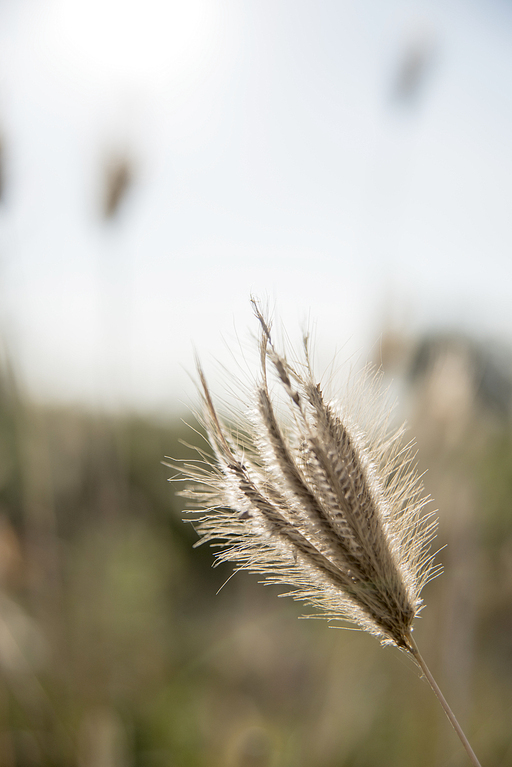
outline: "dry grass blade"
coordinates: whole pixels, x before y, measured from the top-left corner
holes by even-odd
[[[186,465],[181,477],[196,483],[181,493],[200,508],[191,513],[202,541],[216,544],[218,561],[233,561],[238,568],[261,574],[267,582],[292,585],[291,597],[313,604],[326,619],[348,621],[411,654],[432,685],[431,676],[412,638],[412,623],[422,608],[421,590],[440,571],[428,549],[437,527],[431,513],[424,513],[426,500],[415,466],[413,446],[404,443],[403,428],[393,431],[388,428],[389,412],[380,393],[380,376],[368,374],[359,389],[371,400],[363,407],[327,401],[313,375],[306,341],[303,362],[292,365],[274,346],[269,323],[254,302],[255,312],[261,327],[261,377],[253,396],[253,407],[240,431],[227,427],[218,416],[202,370],[198,364],[204,410],[203,420],[214,455],[201,465]],[[277,410],[269,382],[270,374],[283,392],[287,414]],[[462,733],[451,711],[444,708],[458,734]],[[475,765],[479,764],[465,740],[465,746]]]

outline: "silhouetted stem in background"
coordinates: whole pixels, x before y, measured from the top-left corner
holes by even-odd
[[[446,714],[449,720],[460,739],[469,756],[474,767],[482,767],[454,714],[421,655],[415,642],[411,635],[410,640],[410,651],[438,699]]]

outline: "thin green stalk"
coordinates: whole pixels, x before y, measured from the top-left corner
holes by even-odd
[[[481,767],[481,765],[455,716],[424,660],[414,640],[411,635],[410,640],[410,651],[415,660],[439,701],[452,726],[460,739],[474,767]]]

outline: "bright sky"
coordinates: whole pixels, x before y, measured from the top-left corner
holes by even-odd
[[[308,317],[315,323],[321,361],[335,352],[366,354],[389,317],[416,333],[433,326],[467,328],[481,336],[512,336],[512,5],[505,0],[186,0],[16,0],[0,6],[0,128],[4,144],[5,200],[0,211],[0,327],[25,383],[36,397],[169,410],[179,400],[190,401],[194,346],[205,360],[227,360],[238,335],[243,341],[254,326],[248,299],[251,292],[271,301],[293,340]],[[134,182],[115,219],[106,223],[100,215],[103,163],[111,152],[125,153],[133,161]],[[409,98],[397,96],[399,72],[407,96],[406,61],[410,61],[413,80]],[[415,90],[414,62],[420,71]]]

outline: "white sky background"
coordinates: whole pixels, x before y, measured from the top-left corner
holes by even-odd
[[[0,326],[23,380],[37,398],[167,410],[193,397],[187,371],[193,371],[193,346],[206,360],[229,361],[229,349],[255,328],[248,299],[251,292],[271,302],[294,340],[306,319],[314,321],[321,364],[335,352],[365,354],[378,340],[385,318],[393,317],[412,332],[443,326],[466,328],[479,335],[512,336],[512,3],[505,0],[185,0],[4,0],[0,6],[0,125],[4,144],[5,200],[0,210]],[[99,214],[104,157],[111,151],[125,151],[133,160],[136,177],[116,219],[106,223]],[[424,80],[414,98],[404,103],[391,95],[401,61],[416,40],[428,53]]]

